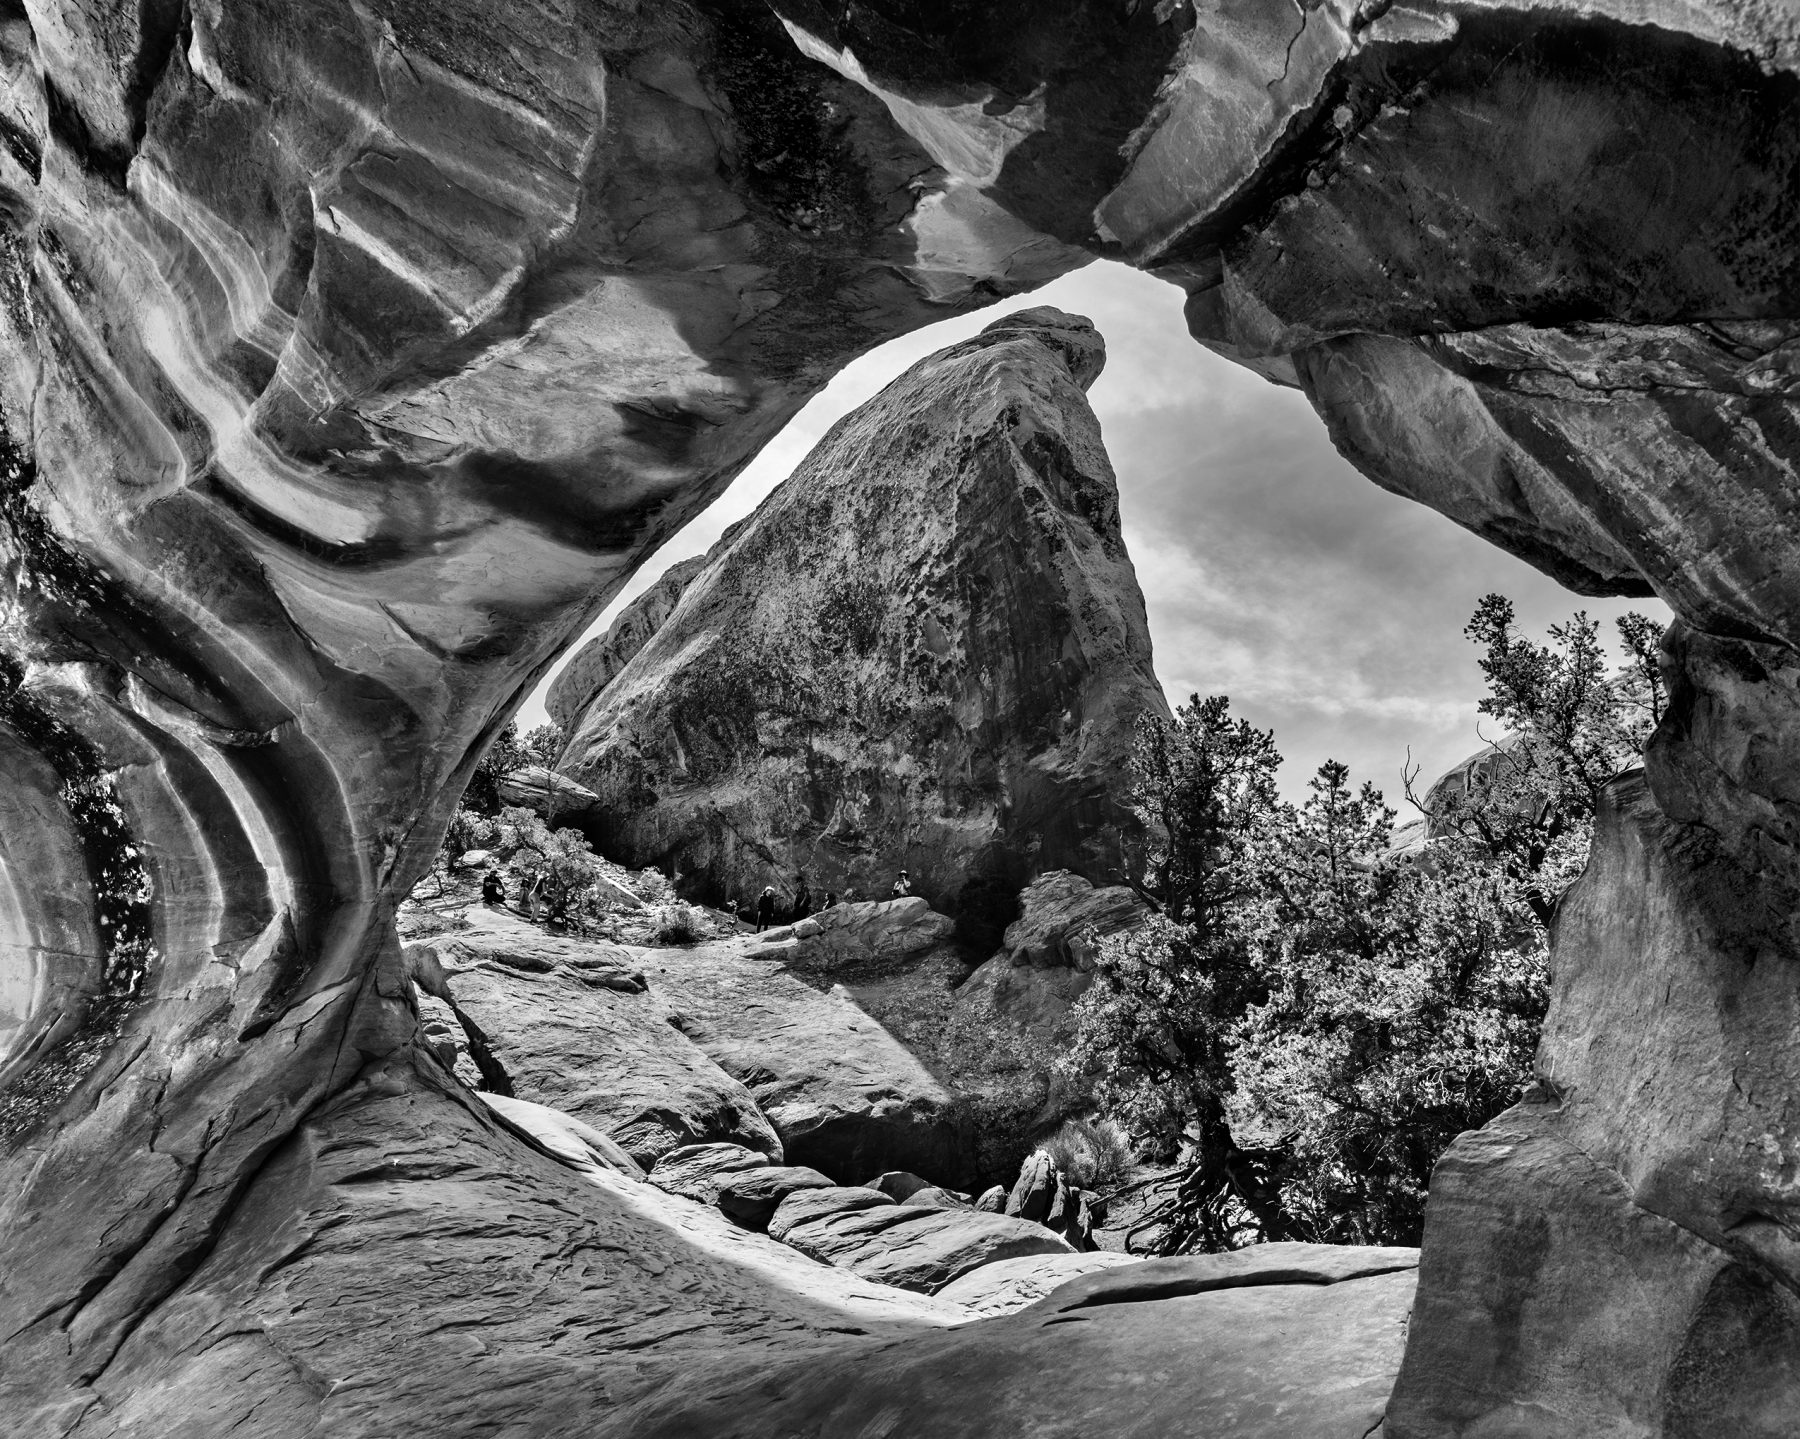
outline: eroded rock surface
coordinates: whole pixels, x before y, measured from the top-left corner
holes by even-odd
[[[945,1208],[905,1203],[835,1211],[785,1223],[781,1241],[809,1256],[849,1270],[871,1280],[930,1294],[985,1264],[1023,1256],[1071,1252],[1068,1243],[1038,1224],[959,1207]]]
[[[942,1298],[962,1305],[981,1318],[1013,1313],[1039,1301],[1071,1280],[1088,1273],[1143,1261],[1134,1256],[1111,1251],[1093,1251],[1085,1253],[1059,1253],[1011,1258],[992,1262],[969,1272],[937,1292]]]
[[[892,1167],[911,1167],[956,1183],[974,1158],[956,1095],[839,985],[821,992],[768,961],[745,957],[732,946],[715,944],[673,954],[652,979],[673,1008],[683,1035],[747,1089],[775,1129],[790,1163],[812,1166],[846,1183]]]
[[[1663,595],[1688,627],[1673,650],[1685,682],[1642,795],[1621,794],[1593,875],[1559,934],[1545,1094],[1447,1162],[1429,1217],[1421,1315],[1388,1428],[1396,1439],[1607,1421],[1664,1439],[1791,1414],[1789,1043],[1775,1027],[1793,966],[1791,653],[1800,637],[1795,525],[1800,23],[1789,6],[1709,0],[948,7],[727,3],[557,7],[530,1],[102,6],[32,3],[0,16],[0,402],[13,444],[1,468],[6,728],[57,773],[7,761],[4,856],[21,917],[4,933],[11,1089],[0,1183],[0,1404],[15,1425],[60,1435],[459,1432],[849,1432],[898,1421],[940,1435],[1004,1411],[1023,1432],[1256,1433],[1258,1396],[1277,1395],[1283,1433],[1366,1434],[1391,1371],[1403,1276],[1099,1307],[1106,1320],[1038,1326],[1024,1314],[883,1350],[843,1379],[868,1303],[937,1323],[898,1291],[814,1305],[815,1264],[765,1284],[745,1274],[795,1257],[672,1195],[651,1220],[438,1087],[391,926],[477,756],[515,702],[649,549],[707,501],[842,361],[890,335],[1111,253],[1179,283],[1201,342],[1307,394],[1356,465],[1583,590]],[[76,1019],[106,958],[89,948],[63,786],[89,763],[106,775],[151,884],[154,962]],[[644,1398],[670,1367],[724,1354],[715,1387]],[[1506,1340],[1474,1367],[1427,1336]]]
[[[695,1390],[646,1401],[629,1412],[644,1436],[728,1433],[752,1439],[801,1433],[854,1434],[898,1418],[917,1432],[952,1439],[1005,1433],[1054,1439],[1101,1434],[1140,1434],[1195,1439],[1365,1439],[1379,1424],[1405,1336],[1416,1277],[1408,1260],[1360,1263],[1352,1250],[1334,1275],[1326,1265],[1283,1265],[1240,1285],[1154,1293],[1130,1283],[1143,1265],[1129,1264],[1080,1278],[1027,1309],[950,1332],[888,1344],[846,1368],[788,1365],[728,1391]],[[1061,1300],[1074,1288],[1088,1302],[1071,1310]]]
[[[837,426],[759,509],[718,543],[654,632],[583,706],[560,764],[602,797],[604,850],[633,864],[668,863],[719,894],[751,894],[803,871],[815,891],[883,893],[901,868],[931,904],[990,940],[1011,916],[1012,896],[1041,868],[1115,871],[1138,825],[1123,803],[1135,719],[1167,710],[1152,670],[1143,602],[1120,534],[1116,487],[1085,390],[1102,369],[1104,346],[1088,321],[1051,310],[1025,310],[922,362]],[[623,652],[668,597],[653,591],[597,645],[604,656]]]
[[[505,913],[475,908],[470,928],[437,938],[431,946],[450,963],[449,984],[460,1007],[477,1022],[518,1097],[554,1106],[605,1132],[647,1169],[669,1151],[687,1145],[717,1142],[738,1143],[779,1159],[782,1143],[750,1092],[677,1029],[668,996],[647,988],[636,956],[617,946],[559,938]]]

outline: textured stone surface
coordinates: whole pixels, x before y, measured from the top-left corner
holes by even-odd
[[[113,1360],[59,1420],[16,1432],[56,1434],[67,1421],[109,1435],[231,1432],[273,1439],[310,1432],[378,1439],[400,1432],[606,1434],[618,1408],[635,1396],[706,1374],[734,1377],[744,1355],[855,1350],[849,1329],[879,1338],[959,1320],[964,1311],[830,1269],[730,1224],[722,1215],[601,1166],[559,1163],[454,1097],[418,1087],[407,1073],[376,1069],[306,1122],[269,1156],[200,1266],[118,1344]]]
[[[604,635],[576,651],[545,693],[545,706],[552,719],[567,730],[577,722],[586,704],[600,692],[667,620],[690,582],[706,568],[707,556],[695,556],[670,566],[660,577],[626,607]]]
[[[784,1199],[767,1227],[771,1237],[784,1241],[789,1229],[830,1215],[895,1204],[891,1196],[855,1185],[830,1189],[797,1191]]]
[[[702,507],[835,368],[880,339],[1079,263],[977,193],[960,196],[953,226],[935,218],[951,183],[866,91],[799,57],[782,26],[756,7],[569,8],[518,0],[427,6],[230,2],[199,7],[14,6],[2,25],[0,412],[29,462],[5,477],[6,706],[58,717],[118,771],[121,806],[155,884],[158,965],[121,1035],[61,1082],[72,1106],[7,1163],[9,1269],[26,1280],[0,1297],[18,1414],[63,1401],[203,1257],[255,1171],[314,1107],[410,1043],[411,1015],[393,978],[391,908],[426,867],[465,778],[508,710],[654,545]]]
[[[987,939],[1009,918],[1014,893],[1042,867],[1114,871],[1137,824],[1121,803],[1135,719],[1167,710],[1153,672],[1143,604],[1119,531],[1116,487],[1084,389],[1100,372],[1104,348],[1089,322],[1048,309],[1016,314],[919,364],[838,425],[754,514],[719,542],[663,623],[574,720],[562,767],[602,796],[604,851],[633,864],[669,863],[715,893],[750,894],[804,871],[813,889],[883,895],[899,869],[910,870],[918,893]],[[634,634],[644,618],[626,613],[618,626]],[[595,642],[612,653],[624,637]]]
[[[1171,1439],[1366,1439],[1378,1426],[1403,1342],[1416,1276],[1407,1270],[1328,1284],[1267,1284],[1150,1301],[1109,1303],[1071,1316],[1038,1306],[934,1336],[892,1343],[839,1367],[794,1363],[719,1393],[698,1386],[632,1407],[628,1416],[643,1439],[718,1434],[764,1439],[801,1433],[860,1434],[886,1426],[939,1439],[981,1439],[999,1432],[1022,1439],[1079,1439],[1102,1434],[1167,1436]],[[1135,1265],[1109,1272],[1128,1277]]]
[[[680,1147],[662,1156],[650,1173],[650,1181],[660,1188],[706,1204],[716,1204],[723,1190],[745,1174],[771,1167],[768,1156],[731,1143],[712,1143]]]
[[[676,1013],[682,1033],[729,1074],[744,1084],[779,1136],[788,1161],[817,1168],[841,1182],[858,1180],[891,1167],[909,1168],[957,1184],[973,1159],[954,1094],[839,985],[822,992],[767,962],[743,956],[743,942],[706,944],[673,956],[653,979]]]
[[[1018,1257],[989,1263],[969,1272],[937,1292],[939,1297],[962,1305],[976,1315],[983,1318],[1012,1313],[1031,1305],[1070,1281],[1091,1272],[1144,1262],[1134,1256],[1108,1251],[1093,1251],[1085,1253],[1064,1253]]]
[[[96,923],[91,885],[79,835],[58,793],[61,784],[54,769],[9,728],[0,723],[0,1094],[9,1080],[24,1073],[82,1027],[90,1002],[103,986],[106,951]]]
[[[21,454],[0,466],[5,719],[44,756],[59,725],[105,765],[153,886],[156,960],[140,992],[30,1067],[36,1097],[0,1166],[0,1380],[9,1421],[54,1435],[600,1431],[670,1352],[739,1349],[738,1378],[679,1401],[726,1432],[779,1345],[795,1351],[784,1392],[846,1431],[899,1421],[938,1434],[1004,1407],[1022,1432],[1095,1432],[1124,1421],[1221,1435],[1233,1400],[1335,1369],[1385,1383],[1337,1329],[1226,1324],[1064,1325],[918,1367],[921,1385],[844,1390],[842,1310],[804,1311],[789,1288],[681,1257],[666,1284],[624,1273],[646,1231],[585,1215],[554,1183],[594,1185],[562,1168],[519,1181],[516,1138],[437,1090],[390,923],[482,747],[554,654],[839,364],[887,336],[1111,252],[1177,281],[1201,341],[1308,395],[1357,465],[1585,590],[1661,593],[1694,632],[1676,646],[1688,687],[1650,764],[1656,805],[1602,865],[1614,897],[1558,938],[1559,1002],[1544,1066],[1575,1086],[1528,1118],[1581,1135],[1530,1173],[1499,1159],[1435,1206],[1421,1301],[1518,1346],[1467,1381],[1419,1356],[1396,1404],[1414,1435],[1542,1419],[1535,1388],[1592,1415],[1606,1394],[1680,1401],[1632,1425],[1668,1436],[1788,1414],[1787,1206],[1787,1045],[1766,1031],[1791,967],[1789,663],[1800,605],[1794,516],[1800,24],[1790,6],[1721,0],[934,7],[779,0],[781,25],[754,4],[554,7],[543,3],[60,5],[29,0],[0,21],[0,410]],[[5,935],[9,963],[37,965],[80,890],[41,769],[3,813],[25,919]],[[1514,1260],[1541,1253],[1544,1273],[1604,1235],[1580,1301],[1657,1316],[1642,1343],[1530,1303]],[[50,986],[79,1003],[92,957],[82,939]],[[64,1019],[39,1003],[8,1043],[38,1046]],[[1744,1093],[1724,1093],[1725,1055],[1743,1052]],[[1658,1017],[1652,974],[1693,1043]],[[993,1381],[978,1410],[954,1374]],[[1712,1249],[1684,1259],[1660,1224]],[[1520,1223],[1570,1240],[1516,1244]],[[1629,974],[1628,938],[1654,962]]]
[[[546,818],[552,827],[577,826],[588,817],[598,798],[594,793],[564,776],[539,765],[529,765],[500,776],[496,787],[501,804],[526,808]]]
[[[1005,931],[1001,952],[1014,967],[1092,969],[1094,945],[1099,939],[1133,928],[1149,915],[1149,905],[1128,886],[1097,887],[1079,875],[1063,871],[1051,871],[1035,878],[1019,895],[1020,916]]]
[[[779,1159],[782,1144],[751,1093],[675,1027],[669,997],[658,987],[642,993],[625,992],[606,979],[641,972],[637,956],[617,946],[551,936],[509,914],[476,908],[469,913],[471,928],[438,938],[430,946],[451,964],[449,983],[459,1004],[479,1025],[519,1097],[555,1106],[609,1135],[647,1169],[668,1151],[684,1145],[717,1141],[741,1143]]]
[[[847,965],[903,960],[949,942],[955,929],[954,920],[933,910],[921,896],[895,900],[842,902],[791,925],[764,932],[764,943],[783,945],[793,942],[786,957],[811,969],[831,970]]]
[[[1045,1077],[1046,1090],[1034,1130],[1078,1107],[1083,1096],[1054,1065],[1073,1037],[1071,1009],[1092,984],[1094,945],[1098,939],[1133,927],[1149,910],[1135,893],[1125,886],[1095,887],[1078,875],[1055,870],[1034,880],[1020,895],[1021,916],[1007,928],[1001,950],[976,968],[956,990],[956,1011],[965,1026],[1004,1033],[1023,1068]]]
[[[785,1198],[796,1192],[834,1188],[833,1181],[816,1171],[802,1166],[763,1166],[735,1175],[717,1192],[717,1207],[730,1218],[751,1228],[764,1229]]]
[[[1070,1252],[1067,1243],[1039,1225],[964,1208],[942,1208],[898,1204],[836,1211],[784,1224],[781,1241],[814,1258],[847,1269],[867,1279],[929,1294],[983,1264],[1020,1256]]]
[[[1793,770],[1741,761],[1780,732],[1743,727],[1745,701],[1773,702],[1766,671],[1719,667],[1682,698],[1686,721],[1661,733],[1651,749],[1678,811],[1677,781],[1707,786],[1720,829],[1681,824],[1657,806],[1641,773],[1613,782],[1599,815],[1593,858],[1557,915],[1554,997],[1539,1056],[1540,1092],[1484,1131],[1461,1138],[1433,1175],[1418,1318],[1389,1428],[1400,1439],[1486,1426],[1556,1439],[1599,1433],[1776,1435],[1789,1428],[1800,1391],[1800,1307],[1791,1294],[1800,1272],[1789,1099],[1800,1076],[1800,969],[1792,962],[1796,889],[1773,831],[1724,823],[1751,807],[1758,778],[1786,787]],[[1731,853],[1733,838],[1757,847],[1757,869]]]

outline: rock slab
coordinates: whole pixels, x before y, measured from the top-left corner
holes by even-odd
[[[899,1204],[833,1212],[786,1226],[782,1241],[819,1260],[845,1268],[865,1278],[925,1293],[934,1293],[959,1277],[990,1262],[1022,1256],[1072,1252],[1066,1242],[1039,1225],[964,1208],[942,1209]]]

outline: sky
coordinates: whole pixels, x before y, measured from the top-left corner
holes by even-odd
[[[1660,602],[1581,597],[1421,505],[1378,489],[1337,454],[1306,399],[1210,353],[1187,335],[1179,289],[1121,265],[1100,261],[1025,296],[894,339],[846,367],[747,468],[730,489],[647,562],[589,632],[602,634],[617,612],[672,564],[709,549],[728,525],[752,512],[834,423],[923,357],[974,334],[1006,311],[1048,304],[1093,319],[1107,343],[1107,369],[1089,391],[1119,483],[1124,534],[1146,601],[1157,673],[1172,706],[1194,695],[1230,695],[1233,711],[1276,734],[1284,793],[1297,800],[1320,763],[1333,758],[1350,765],[1354,781],[1373,780],[1406,820],[1400,777],[1410,755],[1426,784],[1497,733],[1476,711],[1482,688],[1475,648],[1461,633],[1480,596],[1497,590],[1515,600],[1522,628],[1535,635],[1580,609],[1605,624],[1632,609],[1668,620]],[[522,730],[543,722],[545,681],[518,715]]]

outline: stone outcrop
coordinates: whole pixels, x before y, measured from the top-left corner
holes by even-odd
[[[803,1191],[833,1188],[832,1180],[816,1171],[802,1166],[765,1166],[748,1170],[729,1181],[719,1192],[715,1201],[722,1212],[737,1222],[751,1228],[765,1228],[788,1195]]]
[[[459,1007],[477,1023],[517,1096],[556,1107],[608,1134],[645,1169],[681,1146],[718,1142],[739,1143],[779,1160],[782,1143],[752,1094],[675,1027],[669,998],[648,990],[635,956],[620,947],[551,936],[508,914],[480,908],[470,911],[470,928],[434,939],[430,946],[449,966],[448,983]]]
[[[1023,1256],[1070,1252],[1070,1245],[1041,1225],[961,1207],[943,1208],[909,1204],[891,1204],[833,1211],[783,1226],[782,1241],[803,1253],[880,1283],[930,1294],[985,1264]]]
[[[1104,938],[1136,927],[1150,914],[1150,905],[1128,886],[1096,887],[1081,876],[1064,871],[1053,871],[1038,876],[1019,895],[1020,916],[1006,929],[1000,953],[1012,967],[1092,969],[1096,942]]]
[[[968,1023],[1003,1027],[1026,1052],[1037,1056],[1047,1073],[1072,1037],[1071,1009],[1093,981],[1095,945],[1103,938],[1135,928],[1149,914],[1149,906],[1127,886],[1096,887],[1078,875],[1056,870],[1037,878],[1020,895],[1021,916],[1007,928],[1001,950],[979,966],[958,989],[957,1007]],[[1051,1110],[1067,1107],[1075,1098],[1058,1090],[1048,1100]]]
[[[1012,1313],[1037,1302],[1073,1279],[1100,1270],[1145,1262],[1135,1256],[1109,1251],[1092,1251],[1084,1253],[1053,1253],[995,1261],[967,1273],[938,1291],[938,1297],[960,1304],[981,1318]]]
[[[957,1184],[974,1163],[973,1149],[964,1130],[957,1096],[839,985],[821,992],[766,961],[745,957],[719,945],[684,954],[651,978],[674,1012],[681,1034],[746,1088],[779,1137],[789,1162],[819,1169],[841,1182],[853,1182],[891,1167],[913,1168]]]
[[[715,547],[653,633],[574,717],[561,767],[601,796],[603,850],[632,864],[669,864],[715,894],[751,894],[803,871],[814,891],[882,893],[902,868],[931,903],[989,942],[1011,916],[1013,896],[1041,868],[1071,867],[1102,876],[1118,869],[1138,826],[1124,802],[1134,721],[1143,713],[1167,713],[1152,667],[1143,602],[1120,534],[1116,486],[1085,391],[1102,369],[1104,346],[1088,321],[1050,310],[1028,310],[922,362],[837,426],[778,489]],[[621,617],[588,669],[602,675],[669,597],[654,590]]]
[[[592,791],[541,765],[529,765],[510,771],[499,778],[496,786],[499,799],[503,805],[527,808],[547,820],[553,827],[576,826],[593,819],[592,812],[599,799]]]
[[[1003,1432],[1024,1435],[1146,1434],[1243,1439],[1364,1439],[1377,1430],[1404,1340],[1414,1284],[1414,1251],[1333,1251],[1323,1246],[1260,1246],[1286,1254],[1208,1256],[1182,1261],[1188,1272],[1146,1284],[1140,1276],[1152,1264],[1126,1264],[1077,1278],[1024,1310],[952,1331],[887,1344],[850,1370],[797,1361],[717,1391],[700,1384],[637,1404],[628,1411],[633,1433],[650,1439],[717,1432],[758,1439],[801,1433],[859,1434],[902,1417],[917,1433],[961,1439]]]
[[[771,1237],[785,1242],[788,1232],[798,1226],[810,1224],[830,1216],[895,1204],[891,1196],[869,1188],[858,1186],[845,1186],[828,1189],[797,1191],[784,1198],[769,1222],[768,1231]]]
[[[650,1172],[650,1181],[660,1188],[709,1205],[716,1204],[722,1192],[740,1178],[770,1168],[769,1156],[735,1144],[721,1142],[686,1146],[671,1151],[660,1158]]]
[[[1795,413],[1800,26],[1789,6],[1709,0],[940,7],[795,1],[560,7],[528,1],[100,6],[30,2],[0,16],[0,626],[6,920],[0,1411],[26,1433],[227,1435],[783,1433],[1067,1424],[1253,1434],[1265,1400],[1294,1432],[1367,1434],[1380,1414],[1411,1280],[1400,1274],[1094,1306],[1082,1324],[1013,1316],[921,1337],[963,1313],[814,1264],[686,1200],[552,1159],[449,1081],[423,1036],[392,924],[478,757],[515,703],[655,545],[708,502],[837,366],[888,336],[1034,284],[1103,253],[1178,284],[1198,340],[1307,396],[1360,468],[1588,592],[1661,594],[1681,619],[1670,650],[1679,692],[1640,789],[1616,793],[1593,870],[1559,930],[1542,1094],[1445,1162],[1428,1220],[1420,1314],[1385,1431],[1396,1439],[1511,1428],[1554,1439],[1606,1422],[1666,1439],[1791,1413],[1789,1038],[1772,1032],[1793,967],[1791,659],[1800,634]],[[100,927],[87,883],[116,863],[143,879],[122,946]],[[1506,1335],[1487,1361],[1430,1336]]]
[[[845,966],[903,960],[952,941],[955,921],[933,910],[922,897],[881,901],[841,902],[793,924],[763,932],[763,944],[782,947],[782,956],[811,970],[831,971]]]

